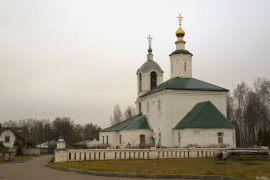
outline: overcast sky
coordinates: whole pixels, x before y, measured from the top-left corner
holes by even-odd
[[[234,85],[243,80],[250,84],[258,77],[270,78],[270,9],[270,1],[266,0],[241,1],[233,0],[192,1],[170,0],[165,1],[151,0],[115,0],[111,1],[69,0],[0,0],[0,122],[29,118],[48,118],[53,121],[55,117],[69,116],[77,123],[85,124],[92,122],[104,128],[110,124],[109,117],[112,113],[115,104],[119,103],[123,110],[129,105],[133,105],[137,96],[136,71],[146,60],[148,46],[147,38],[149,34],[153,37],[152,46],[155,61],[159,64],[164,71],[164,81],[168,80],[170,75],[169,60],[169,54],[175,50],[175,32],[178,28],[177,16],[181,13],[183,17],[182,26],[186,33],[186,49],[193,53],[193,77],[232,90]]]

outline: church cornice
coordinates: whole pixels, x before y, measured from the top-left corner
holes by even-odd
[[[182,54],[180,53],[185,54],[190,54],[192,56],[194,55],[187,50],[181,49],[180,50],[176,50],[169,55],[170,56],[176,54]]]

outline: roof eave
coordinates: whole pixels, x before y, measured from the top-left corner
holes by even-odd
[[[154,92],[149,91],[139,97],[142,98],[155,93],[159,92],[163,90],[169,89],[170,90],[182,90],[197,91],[204,91],[219,92],[229,92],[229,91],[228,89],[220,90],[216,90],[202,89],[188,89],[180,88],[182,89],[176,88],[163,88],[165,89],[161,89]]]

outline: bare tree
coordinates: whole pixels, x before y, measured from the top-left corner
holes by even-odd
[[[135,107],[131,106],[128,106],[125,111],[124,114],[124,119],[128,119],[134,116],[135,114]]]
[[[122,121],[123,120],[122,116],[123,118],[122,114],[119,104],[115,105],[113,115],[114,116],[110,116],[110,120],[112,125],[116,124]]]
[[[246,107],[245,115],[244,115],[247,131],[248,132],[246,136],[246,143],[249,145],[255,144],[257,141],[257,133],[258,133],[260,128],[261,114],[259,114],[257,109],[255,108],[260,106],[260,102],[258,101],[257,94],[252,91],[251,90],[248,94],[247,102]]]
[[[264,78],[257,78],[254,83],[254,87],[256,94],[257,92],[257,96],[259,103],[257,107],[256,106],[257,111],[264,117],[262,117],[265,125],[269,127],[268,128],[270,127],[270,121],[269,117],[270,113],[270,82],[268,79]]]
[[[235,115],[236,121],[238,125],[240,133],[240,145],[246,145],[247,126],[247,123],[244,115],[245,115],[247,100],[247,95],[250,90],[249,86],[243,81],[239,84],[238,84],[234,90],[234,98],[236,102],[236,110]]]
[[[102,129],[96,125],[95,125],[92,123],[89,124],[86,124],[84,127],[84,139],[87,140],[93,140],[94,138],[98,140],[99,140],[99,131]]]
[[[53,134],[53,138],[56,139],[58,139],[59,136],[63,136],[64,137],[66,141],[71,142],[73,141],[74,127],[75,126],[73,120],[70,119],[72,118],[67,117],[63,117],[61,118],[57,117],[52,123]]]
[[[227,108],[226,106],[227,112],[227,119],[229,119],[232,123],[234,120],[234,102],[233,102],[234,100],[230,93],[228,93],[227,96]]]

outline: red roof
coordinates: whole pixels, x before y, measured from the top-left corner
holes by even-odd
[[[10,127],[6,127],[4,128],[0,128],[0,135],[3,131],[8,130],[12,131],[15,135],[16,136],[20,137],[21,139],[25,141],[27,140],[28,143],[32,142],[31,141],[29,132],[25,129],[27,128],[15,127],[17,128]]]

